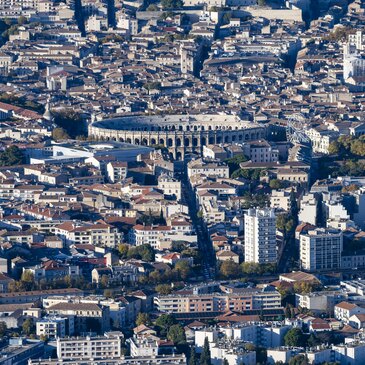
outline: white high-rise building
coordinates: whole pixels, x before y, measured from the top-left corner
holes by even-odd
[[[266,208],[267,209],[249,209],[245,216],[245,262],[266,263],[274,263],[277,261],[276,238],[276,217],[274,213],[274,210]]]
[[[343,246],[343,239],[342,232],[338,230],[318,228],[301,235],[300,236],[300,260],[302,268],[309,271],[340,269],[341,264],[341,254]]]

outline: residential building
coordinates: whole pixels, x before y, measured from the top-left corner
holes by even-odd
[[[341,254],[343,247],[343,236],[341,231],[330,229],[317,228],[309,231],[305,234],[300,234],[300,260],[302,269],[309,271],[334,270],[341,268]]]
[[[121,332],[107,332],[104,336],[94,337],[89,336],[85,337],[61,338],[57,338],[57,357],[65,361],[72,360],[72,361],[81,360],[85,360],[112,359],[121,358],[121,347],[123,336]]]
[[[253,262],[261,264],[264,263],[275,263],[277,259],[276,242],[276,217],[274,211],[271,209],[265,208],[267,209],[249,209],[244,217],[245,221],[245,231],[244,235],[245,249],[245,262]]]

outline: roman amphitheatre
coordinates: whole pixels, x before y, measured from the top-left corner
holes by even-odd
[[[153,146],[160,145],[167,148],[172,158],[179,160],[184,159],[187,154],[201,154],[203,146],[213,144],[217,145],[227,143],[242,143],[246,141],[261,139],[266,137],[266,129],[255,123],[241,120],[239,117],[231,115],[212,115],[201,114],[196,115],[136,116],[126,116],[94,121],[88,127],[89,136],[99,140],[109,141],[118,141],[140,145]]]

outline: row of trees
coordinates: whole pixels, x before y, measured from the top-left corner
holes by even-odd
[[[21,333],[27,336],[35,335],[35,330],[36,328],[34,323],[32,319],[31,318],[27,318],[23,323],[21,329]],[[7,330],[7,326],[5,322],[1,321],[0,324],[0,338],[2,338],[6,333],[8,329]],[[17,337],[14,335],[18,335],[18,333],[13,333],[12,336],[15,337]]]
[[[20,280],[16,280],[9,283],[8,288],[9,292],[18,292],[36,290],[44,290],[66,288],[92,289],[94,288],[93,284],[89,282],[82,276],[75,278],[68,276],[58,278],[51,280],[42,279],[38,281],[36,281],[32,272],[27,270],[22,273]]]
[[[341,342],[341,338],[336,336],[331,332],[321,332],[314,334],[309,334],[303,333],[302,329],[298,328],[291,328],[287,333],[284,338],[285,345],[295,347],[314,347],[326,343],[337,344]]]
[[[142,260],[148,262],[154,262],[155,258],[155,255],[154,250],[150,245],[146,244],[138,246],[131,246],[127,244],[121,244],[118,246],[118,250],[119,256],[123,259],[135,259]]]
[[[360,156],[361,157],[365,156],[365,136],[361,136],[358,138],[351,136],[340,136],[338,139],[331,142],[328,150],[330,154],[338,155],[341,159],[345,158],[354,157]]]
[[[246,277],[249,275],[262,275],[266,273],[272,273],[276,272],[276,264],[258,264],[249,262],[245,262],[241,264],[236,263],[230,260],[229,261],[225,261],[220,264],[219,271],[219,276],[223,279],[237,279]]]

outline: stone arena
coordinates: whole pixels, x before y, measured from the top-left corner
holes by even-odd
[[[230,115],[207,115],[177,115],[155,116],[130,116],[120,117],[98,121],[94,121],[89,125],[88,130],[89,136],[106,141],[117,141],[147,146],[162,145],[167,148],[172,158],[179,160],[183,159],[189,154],[195,154],[200,155],[204,145],[213,144],[232,143],[242,143],[246,141],[261,139],[266,137],[266,128],[252,122],[243,121],[239,117]]]

